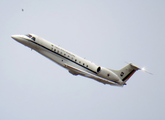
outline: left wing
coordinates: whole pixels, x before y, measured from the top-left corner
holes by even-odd
[[[81,70],[77,68],[72,66],[65,63],[64,66],[68,69],[71,74],[76,75],[81,75],[86,77],[91,78],[95,80],[104,84],[109,84],[111,85],[122,86],[120,85],[119,84],[108,80],[103,78],[90,73],[83,70]]]

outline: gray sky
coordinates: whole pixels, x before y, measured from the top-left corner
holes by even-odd
[[[0,42],[1,40],[0,49],[0,118],[3,120],[110,120],[108,119],[117,120],[165,120],[165,81],[164,77],[165,59],[165,33],[165,1],[163,0],[85,0],[57,0],[48,1],[38,0],[0,0]],[[147,74],[141,71],[136,72],[130,79],[125,87],[116,87],[102,84],[91,79],[79,76],[74,76],[68,73],[68,71],[62,68],[53,62],[34,51],[13,40],[10,35],[20,34],[32,33],[44,38],[49,41],[63,48],[102,66],[114,69],[119,69],[126,65],[125,61],[133,63],[138,66],[144,67],[155,75]],[[23,13],[21,9],[25,9]]]

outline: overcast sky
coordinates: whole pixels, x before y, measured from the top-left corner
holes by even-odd
[[[0,72],[0,119],[3,120],[111,120],[165,120],[165,81],[164,77],[165,67],[165,0],[57,0],[0,0]],[[119,69],[126,65],[126,62],[130,62],[140,67],[144,67],[155,75],[148,74],[142,71],[138,71],[132,76],[124,87],[116,87],[108,85],[104,85],[94,80],[79,76],[72,76],[69,72],[43,56],[19,43],[12,39],[10,35],[21,34],[26,34],[33,33],[67,50],[91,61],[98,65],[113,69]]]

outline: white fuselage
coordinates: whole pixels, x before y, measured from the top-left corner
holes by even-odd
[[[65,66],[66,64],[74,67],[75,68],[79,69],[83,71],[85,71],[91,74],[98,76],[107,80],[112,81],[117,84],[122,85],[124,84],[122,80],[120,80],[118,76],[115,73],[108,69],[103,67],[101,67],[91,62],[76,55],[58,46],[54,45],[54,44],[43,39],[33,34],[30,34],[26,35],[13,35],[12,38],[25,45],[35,50],[41,54],[45,56],[55,62],[61,66],[66,68]],[[73,74],[74,75],[78,75],[78,73],[69,70],[69,72]]]

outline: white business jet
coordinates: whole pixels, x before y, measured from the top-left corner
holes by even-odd
[[[48,58],[55,62],[61,66],[67,69],[68,69],[69,72],[74,75],[81,75],[86,77],[91,78],[95,80],[104,84],[114,85],[117,86],[121,86],[126,85],[127,80],[138,70],[140,69],[140,68],[130,63],[121,69],[120,70],[116,70],[108,69],[104,67],[99,66],[93,63],[74,54],[60,47],[55,45],[52,43],[47,41],[40,37],[33,34],[28,34],[26,35],[12,35],[11,37],[22,44],[29,47],[34,50]]]

